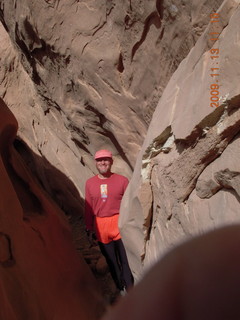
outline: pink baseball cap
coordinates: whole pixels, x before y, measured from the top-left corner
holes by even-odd
[[[103,149],[98,151],[95,153],[95,157],[94,155],[95,160],[101,158],[106,158],[104,157],[112,158],[112,153],[110,151]]]

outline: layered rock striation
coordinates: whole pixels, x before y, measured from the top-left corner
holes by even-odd
[[[168,249],[187,238],[222,225],[239,222],[239,168],[238,159],[240,120],[240,101],[238,80],[239,76],[239,38],[237,30],[240,15],[239,1],[224,1],[215,15],[210,21],[205,31],[187,57],[182,62],[170,80],[162,96],[156,109],[134,171],[133,177],[122,207],[121,222],[121,228],[136,277],[138,277],[162,256]]]

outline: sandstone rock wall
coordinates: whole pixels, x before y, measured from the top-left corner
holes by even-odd
[[[239,209],[239,163],[238,159],[239,149],[240,112],[239,61],[239,26],[240,16],[239,1],[226,0],[219,8],[217,18],[217,24],[210,21],[205,31],[187,57],[180,65],[169,82],[162,96],[156,109],[134,171],[133,177],[122,207],[121,226],[133,270],[137,277],[164,254],[166,250],[192,235],[197,234],[224,224],[234,223],[240,220]],[[219,107],[211,107],[212,100],[216,100],[216,95],[219,99]],[[219,38],[213,41],[212,32],[219,32]],[[211,92],[212,84],[214,89],[220,92]],[[216,48],[220,51],[210,51]],[[219,75],[212,76],[213,72]]]
[[[95,319],[104,311],[104,304],[92,274],[84,261],[78,256],[73,244],[70,228],[63,213],[38,185],[13,145],[17,128],[17,121],[1,99],[0,102],[0,192],[1,196],[0,203],[0,297],[1,301],[0,318],[8,320],[32,319]]]
[[[56,0],[30,1],[0,0],[0,15],[2,24],[0,26],[1,48],[0,93],[16,117],[19,123],[18,146],[29,163],[34,164],[34,171],[45,188],[51,195],[69,214],[81,211],[81,202],[78,197],[83,198],[85,181],[95,170],[92,157],[96,149],[104,147],[110,148],[116,157],[114,170],[130,177],[154,109],[168,81],[180,62],[187,54],[203,31],[208,22],[209,12],[218,8],[222,0],[201,1],[142,1],[138,0],[124,1],[96,1]],[[65,188],[65,181],[62,172],[73,185],[69,184]]]

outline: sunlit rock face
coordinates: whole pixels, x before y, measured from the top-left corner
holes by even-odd
[[[118,1],[98,1],[54,0],[30,1],[0,0],[1,22],[0,29],[1,45],[0,94],[16,117],[19,124],[17,147],[31,165],[43,186],[65,211],[71,214],[81,212],[85,181],[95,170],[92,156],[96,150],[103,147],[111,149],[115,157],[114,171],[124,174],[130,178],[153,112],[166,85],[178,65],[188,53],[204,30],[209,20],[209,12],[217,9],[222,1],[206,1],[202,3],[195,1]],[[64,176],[68,178],[68,184]]]
[[[69,226],[63,213],[44,192],[30,173],[23,160],[13,145],[17,129],[17,121],[1,99],[0,100],[0,192],[1,196],[0,201],[0,294],[1,300],[0,319],[89,319],[94,319],[103,312],[104,305],[100,298],[96,284],[90,271],[86,264],[78,255],[74,247]]]
[[[240,18],[239,1],[224,1],[217,14],[213,19],[217,22],[210,22],[205,31],[187,57],[182,62],[170,80],[158,104],[137,162],[131,183],[124,200],[121,217],[121,228],[134,273],[137,278],[167,250],[181,241],[191,236],[219,226],[240,221],[239,208],[239,139],[240,121],[239,50],[239,34],[238,30]]]

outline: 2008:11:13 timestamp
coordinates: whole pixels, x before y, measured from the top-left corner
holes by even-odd
[[[210,76],[215,79],[214,83],[210,84],[210,106],[213,107],[218,107],[219,105],[219,83],[218,85],[219,69],[220,69],[218,65],[219,63],[218,58],[219,60],[219,48],[213,48],[211,49],[210,50],[210,57],[212,61],[213,64],[211,68],[210,67],[211,72]],[[211,13],[210,16],[211,20],[210,21],[212,26],[214,27],[214,31],[210,32],[211,38],[210,40],[215,42],[217,41],[220,33],[219,30],[219,14],[217,13]]]

